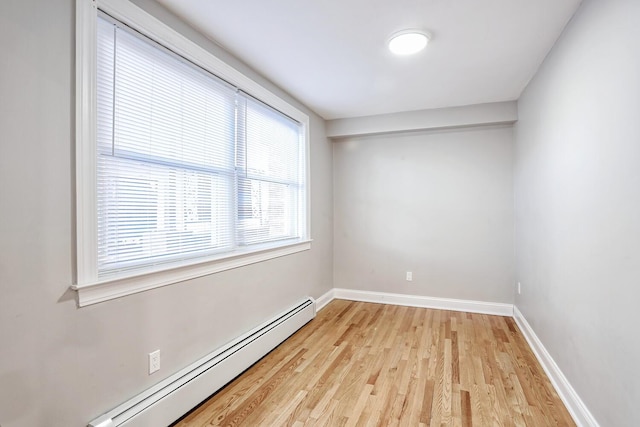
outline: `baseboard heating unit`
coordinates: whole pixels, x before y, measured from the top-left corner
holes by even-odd
[[[311,297],[303,301],[206,356],[121,405],[90,422],[87,427],[146,427],[166,426],[172,423],[226,384],[276,347],[304,325],[316,316],[316,303]]]

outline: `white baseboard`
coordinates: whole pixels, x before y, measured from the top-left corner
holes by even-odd
[[[333,298],[357,301],[399,305],[457,311],[506,316],[513,317],[513,305],[511,304],[440,298],[423,296],[389,293],[365,291],[340,288],[333,288]]]
[[[316,308],[316,312],[319,312],[321,310],[330,302],[335,298],[334,293],[335,295],[335,289],[333,288],[315,300]]]
[[[89,422],[88,427],[132,427],[165,426],[169,425],[220,389],[267,354],[315,317],[312,298],[306,298],[283,311],[230,342],[222,346],[113,409]]]
[[[514,306],[514,318],[538,360],[542,366],[554,387],[570,413],[573,419],[579,427],[599,427],[599,425],[584,403],[580,398],[560,369],[517,307]]]
[[[318,299],[316,303],[319,310],[334,299],[343,299],[356,301],[409,306],[497,315],[513,317],[520,328],[525,338],[578,427],[600,427],[598,423],[578,395],[519,310],[511,304],[440,298],[412,295],[333,288]]]

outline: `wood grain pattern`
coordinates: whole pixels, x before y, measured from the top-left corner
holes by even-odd
[[[572,420],[512,318],[429,309],[335,300],[323,309],[315,319],[225,387],[176,423],[175,427],[228,426],[430,426],[576,426]]]

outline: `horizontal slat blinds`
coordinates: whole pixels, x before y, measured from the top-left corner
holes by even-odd
[[[238,146],[238,163],[239,168],[238,187],[238,209],[239,213],[238,238],[240,244],[249,245],[254,243],[302,236],[299,221],[302,207],[300,203],[303,194],[304,178],[299,124],[251,97],[239,94],[239,132],[241,136]]]
[[[97,266],[99,278],[130,271],[154,269],[166,264],[231,252],[241,247],[303,237],[305,217],[303,143],[300,124],[281,113],[244,94],[216,77],[150,41],[101,16],[98,20],[97,99]]]

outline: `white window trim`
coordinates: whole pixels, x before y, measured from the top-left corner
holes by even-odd
[[[77,283],[70,287],[78,292],[78,303],[80,307],[171,284],[311,249],[310,226],[309,120],[308,116],[273,93],[127,0],[76,0],[76,165]],[[242,90],[287,115],[302,124],[305,139],[306,177],[306,234],[301,240],[271,248],[260,248],[248,250],[239,250],[203,260],[193,260],[182,265],[173,265],[165,270],[146,273],[138,273],[134,276],[107,279],[101,281],[97,279],[96,240],[97,233],[96,212],[96,80],[97,18],[98,8],[108,14]]]

